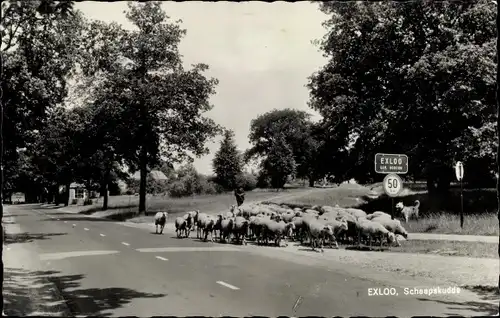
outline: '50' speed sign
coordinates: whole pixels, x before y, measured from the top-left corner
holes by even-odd
[[[401,191],[403,187],[403,182],[401,178],[396,174],[389,174],[384,178],[383,183],[383,187],[385,192],[388,196],[393,197],[397,196]]]

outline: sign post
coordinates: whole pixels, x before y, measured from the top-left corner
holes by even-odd
[[[394,219],[394,197],[398,196],[398,195],[402,190],[403,186],[403,182],[399,175],[395,174],[389,174],[384,178],[383,183],[383,187],[386,194],[391,197],[391,203],[392,201],[391,210],[391,219]]]
[[[394,197],[398,196],[403,188],[403,182],[399,175],[408,173],[408,156],[403,154],[391,154],[377,153],[375,156],[375,172],[381,174],[387,174],[383,182],[383,187],[385,192],[391,199],[391,218],[394,219]]]
[[[460,194],[461,202],[460,221],[460,225],[462,229],[463,227],[464,222],[463,207],[463,182],[462,182],[464,174],[464,170],[463,163],[459,161],[458,161],[455,166],[455,172],[457,180],[460,181]]]

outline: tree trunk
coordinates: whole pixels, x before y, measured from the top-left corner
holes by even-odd
[[[108,202],[109,198],[108,191],[109,178],[110,174],[110,169],[106,169],[102,186],[103,196],[103,205],[102,210],[104,211],[108,209]]]
[[[59,184],[57,184],[54,189],[55,190],[54,192],[55,196],[54,197],[54,201],[55,205],[59,205],[60,203],[60,197],[59,188]]]
[[[308,178],[309,183],[309,187],[314,187],[315,180],[314,176],[309,176],[309,180]]]
[[[146,198],[147,176],[147,150],[145,145],[142,145],[141,149],[140,162],[140,178],[139,201],[139,214],[147,212],[146,211]]]
[[[500,157],[500,98],[500,87],[498,83],[500,80],[500,70],[499,63],[497,63],[497,90],[496,94],[497,100],[497,172],[499,175],[497,178],[497,202],[498,206],[497,209],[499,224],[500,229]],[[500,37],[497,31],[497,52],[500,52]],[[497,26],[500,22],[500,11],[497,3]],[[499,271],[498,286],[498,291],[500,294],[500,273]],[[500,232],[499,236],[498,253],[500,259]],[[499,306],[500,309],[500,303]]]
[[[69,199],[70,185],[71,185],[70,183],[66,183],[65,188],[64,198],[65,198],[64,206],[68,206],[69,204]]]

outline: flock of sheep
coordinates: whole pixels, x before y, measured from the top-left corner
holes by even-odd
[[[373,241],[382,244],[399,246],[398,234],[407,240],[408,234],[400,220],[392,219],[389,214],[379,211],[369,214],[359,209],[327,206],[314,206],[310,208],[291,208],[285,205],[257,203],[238,207],[232,205],[229,211],[214,215],[193,211],[187,212],[184,216],[175,218],[175,226],[177,237],[189,237],[191,232],[196,230],[198,238],[207,241],[209,235],[212,242],[217,239],[222,243],[234,241],[238,244],[246,244],[248,240],[252,240],[259,244],[269,244],[270,240],[277,246],[281,246],[281,241],[291,240],[303,243],[308,242],[314,251],[318,247],[322,252],[324,244],[338,248],[338,241],[345,244],[366,242],[371,246]],[[419,201],[415,201],[415,206],[405,207],[401,202],[396,205],[398,215],[407,222],[412,217],[418,218]],[[162,234],[168,216],[167,212],[158,212],[155,216],[156,234],[159,226]]]

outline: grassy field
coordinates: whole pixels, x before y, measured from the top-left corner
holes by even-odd
[[[229,210],[230,206],[236,203],[234,195],[230,193],[215,195],[203,195],[180,198],[172,198],[161,196],[148,196],[146,202],[148,215],[154,214],[159,211],[166,211],[171,215],[179,214],[188,211],[197,210],[209,212],[216,211],[224,211]],[[81,205],[72,205],[65,208],[74,212],[86,214],[92,214],[97,213],[101,216],[122,221],[128,219],[135,218],[137,219],[132,221],[140,222],[143,217],[136,218],[136,214],[138,210],[139,197],[133,195],[129,196],[126,195],[122,196],[111,196],[109,199],[109,209],[105,212],[99,212],[102,207],[102,197],[92,205],[85,206]],[[253,191],[245,193],[245,202],[267,200],[279,196],[287,196],[301,193],[308,190],[304,188],[293,188],[277,192],[275,191]],[[146,214],[147,222],[150,222],[151,217]]]

